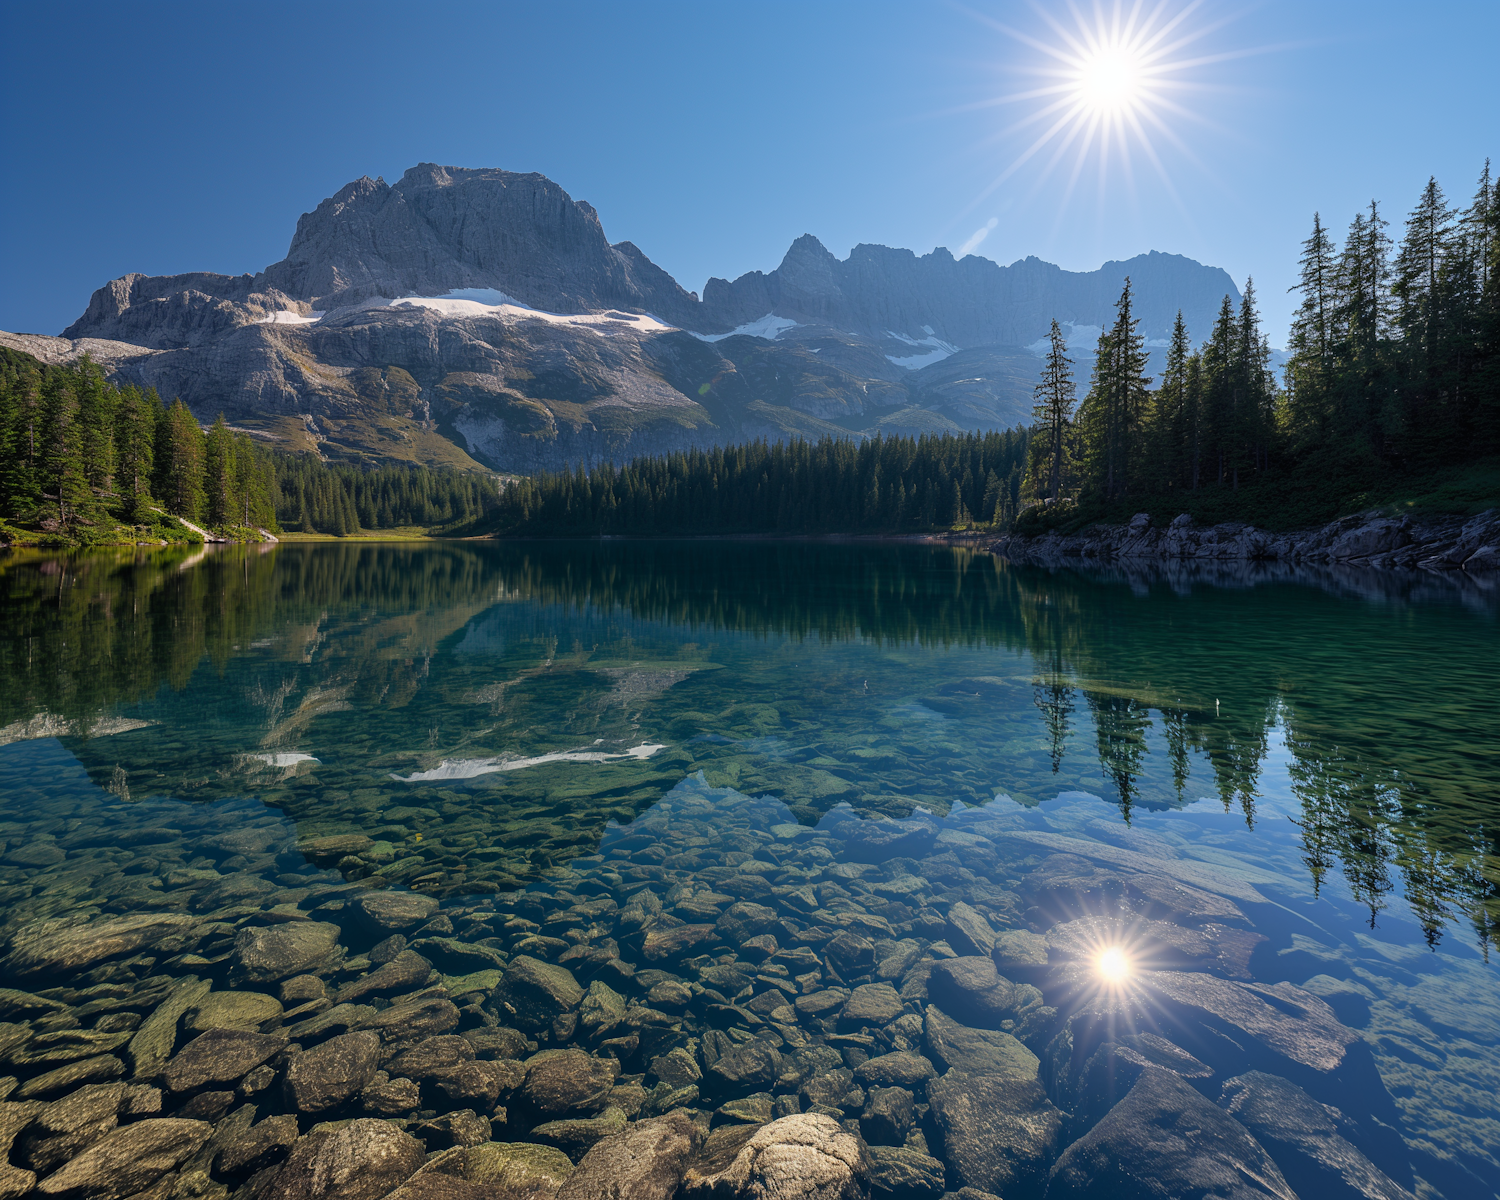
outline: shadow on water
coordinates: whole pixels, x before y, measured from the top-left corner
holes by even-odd
[[[54,736],[117,799],[171,798],[206,803],[251,795],[291,817],[311,858],[346,874],[438,893],[502,891],[596,848],[609,823],[628,823],[688,776],[779,800],[806,825],[843,803],[864,817],[989,804],[1001,794],[1028,806],[1070,791],[1109,797],[1124,820],[1213,798],[1253,830],[1268,803],[1298,824],[1304,866],[1315,886],[1337,871],[1373,921],[1400,894],[1433,944],[1451,920],[1466,921],[1484,944],[1498,933],[1493,680],[1500,676],[1495,600],[1468,582],[1423,574],[1307,572],[1272,566],[1089,570],[1016,566],[979,552],[909,544],[659,542],[315,546],[62,556],[17,553],[0,561],[0,745]]]

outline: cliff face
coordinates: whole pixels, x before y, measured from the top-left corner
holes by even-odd
[[[1162,337],[1179,305],[1204,333],[1223,295],[1239,296],[1225,272],[1157,253],[1075,274],[1031,258],[1005,268],[988,260],[861,245],[840,261],[811,236],[799,237],[775,271],[710,282],[700,302],[629,242],[609,243],[596,211],[541,175],[421,164],[397,181],[357,179],[301,217],[285,258],[254,275],[126,275],[97,290],[84,314],[58,339],[0,333],[0,340],[57,362],[89,352],[115,375],[184,399],[204,421],[220,413],[291,448],[314,449],[330,458],[420,461],[527,471],[752,438],[1011,427],[1028,420],[1039,359],[1026,347],[1044,336],[1053,316],[1076,327],[1075,351],[1087,356],[1094,326],[1107,325],[1124,275],[1131,274],[1146,336]]]

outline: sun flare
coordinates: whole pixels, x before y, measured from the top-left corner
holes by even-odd
[[[1121,983],[1132,974],[1132,965],[1124,950],[1119,947],[1110,947],[1100,952],[1096,964],[1096,968],[1100,976],[1106,983],[1115,984]]]
[[[1215,126],[1190,99],[1194,93],[1222,90],[1222,82],[1207,77],[1206,68],[1262,50],[1240,47],[1208,53],[1202,42],[1231,18],[1206,23],[1199,12],[1202,0],[1158,0],[1156,4],[1102,0],[1088,10],[1071,6],[1062,13],[1034,1],[1031,6],[1049,32],[1037,36],[983,16],[977,19],[1037,52],[1034,60],[1008,69],[1029,81],[1021,89],[980,102],[976,107],[1017,106],[1024,112],[991,136],[997,143],[1021,135],[1029,141],[968,206],[972,208],[1030,163],[1033,191],[1060,168],[1068,176],[1061,212],[1078,186],[1086,165],[1097,164],[1099,180],[1092,190],[1102,197],[1106,191],[1106,175],[1117,171],[1132,190],[1137,159],[1149,164],[1173,197],[1177,194],[1161,150],[1170,145],[1182,161],[1199,163],[1182,136],[1189,125]]]
[[[1092,52],[1080,62],[1077,72],[1076,91],[1078,98],[1096,112],[1113,112],[1129,107],[1140,98],[1140,86],[1143,73],[1141,63],[1128,47],[1106,46]]]

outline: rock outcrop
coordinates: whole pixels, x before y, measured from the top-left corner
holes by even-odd
[[[1011,536],[993,543],[992,550],[1014,560],[1045,563],[1070,559],[1105,560],[1190,560],[1232,562],[1272,562],[1477,571],[1500,571],[1500,510],[1491,509],[1471,518],[1454,517],[1418,521],[1371,512],[1343,517],[1313,532],[1273,533],[1240,523],[1226,523],[1198,529],[1186,513],[1159,528],[1147,513],[1138,514],[1125,526],[1094,526],[1073,535]]]

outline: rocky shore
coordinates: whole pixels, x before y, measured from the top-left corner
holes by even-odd
[[[1352,1020],[1369,989],[1320,974],[1306,986],[1256,981],[1314,942],[1260,932],[1251,914],[1277,911],[1253,880],[1274,877],[1178,857],[1160,838],[1073,836],[1026,809],[973,810],[960,820],[862,820],[843,807],[808,828],[778,803],[688,781],[630,825],[610,828],[599,850],[521,891],[446,900],[347,878],[304,861],[289,827],[270,815],[226,831],[220,819],[183,805],[146,808],[130,833],[56,816],[0,822],[0,891],[9,909],[0,995],[0,1200],[32,1195],[67,1200],[671,1200],[962,1200],[1203,1195],[1411,1197],[1415,1177],[1399,1111]],[[111,904],[69,911],[37,902],[84,876],[96,887],[114,872]],[[1125,944],[1140,968],[1127,987],[1100,984],[1098,953]]]
[[[1500,570],[1500,510],[1492,509],[1471,518],[1456,517],[1421,520],[1368,513],[1342,518],[1314,531],[1273,533],[1242,523],[1224,523],[1206,528],[1195,527],[1191,517],[1183,513],[1164,527],[1155,527],[1149,514],[1140,513],[1124,526],[1093,526],[1069,537],[1051,533],[1036,537],[1009,536],[993,543],[991,549],[1014,560],[1043,562],[1070,558],[1232,561],[1261,561],[1321,565],[1330,564],[1490,573]]]

